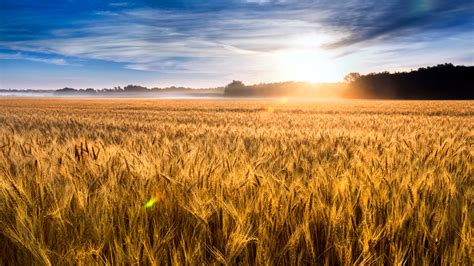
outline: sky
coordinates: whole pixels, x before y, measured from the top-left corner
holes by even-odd
[[[449,62],[458,65],[474,65],[474,0],[283,0],[194,0],[118,1],[90,0],[42,1],[0,0],[0,89],[57,89],[65,87],[84,88],[101,88],[136,84],[150,87],[185,86],[200,88],[222,86],[233,80],[241,80],[247,84],[282,81],[341,82],[345,75],[351,72],[405,71],[425,66]]]

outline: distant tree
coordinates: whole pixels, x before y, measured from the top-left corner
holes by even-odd
[[[147,92],[150,90],[147,88],[142,86],[134,85],[128,85],[122,89],[126,92]]]
[[[232,90],[236,90],[243,89],[246,87],[244,83],[241,81],[237,80],[233,80],[231,83],[226,86],[226,89]]]
[[[224,94],[228,96],[247,96],[252,95],[252,90],[246,86],[245,85],[242,81],[236,80],[234,80],[226,86],[224,90]]]
[[[346,83],[350,83],[354,82],[360,78],[362,76],[359,73],[355,72],[347,74],[344,78],[344,80]]]
[[[77,90],[73,88],[65,87],[66,88],[56,90],[56,93],[65,94],[69,94],[73,93],[78,92]]]

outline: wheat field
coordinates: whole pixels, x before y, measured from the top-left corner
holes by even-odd
[[[473,263],[474,177],[473,173],[474,139],[474,102],[470,101],[319,101],[315,102],[271,101],[150,100],[0,99],[0,265],[127,264],[162,265],[230,264],[273,265],[313,264],[322,265],[383,264],[426,265],[469,265]]]

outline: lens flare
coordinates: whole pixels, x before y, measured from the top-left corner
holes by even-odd
[[[411,11],[416,13],[427,12],[428,12],[433,9],[434,5],[433,6],[432,0],[417,0],[413,2]]]
[[[274,112],[274,108],[272,107],[262,107],[260,110],[260,112],[265,113],[272,113]]]
[[[144,209],[148,209],[152,207],[153,207],[153,205],[157,203],[161,198],[162,197],[158,194],[154,195],[156,196],[151,197],[149,201],[145,203],[145,205],[143,207]]]

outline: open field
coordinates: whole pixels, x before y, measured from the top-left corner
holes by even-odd
[[[287,103],[280,101],[229,101],[0,99],[0,264],[62,264],[75,262],[82,264],[264,264],[363,264],[470,265],[473,261],[474,178],[473,174],[474,138],[474,102],[358,101]],[[142,208],[153,195],[158,200],[151,208]]]

